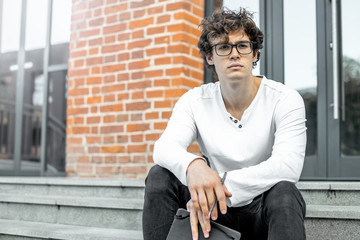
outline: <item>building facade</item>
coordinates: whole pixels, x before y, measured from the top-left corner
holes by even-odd
[[[36,81],[48,83],[42,88],[38,87],[36,92],[46,92],[39,98],[61,92],[58,102],[66,100],[65,108],[52,107],[66,127],[61,129],[63,140],[50,140],[50,119],[46,104],[39,108],[38,113],[42,117],[37,128],[32,127],[28,134],[30,140],[19,143],[28,128],[24,120],[2,121],[2,127],[7,122],[13,122],[14,134],[1,135],[0,140],[2,158],[14,171],[8,175],[30,175],[28,171],[23,171],[26,143],[38,152],[32,162],[38,163],[38,169],[31,175],[66,175],[70,177],[111,177],[144,178],[153,163],[152,157],[153,145],[165,128],[173,107],[180,96],[193,87],[217,80],[210,70],[205,69],[197,47],[197,42],[200,35],[199,25],[202,18],[210,14],[215,8],[223,6],[235,10],[242,6],[254,12],[255,20],[265,34],[265,40],[259,64],[254,72],[283,83],[297,89],[304,99],[306,107],[308,135],[306,156],[302,179],[307,180],[358,180],[360,163],[360,49],[356,44],[360,31],[351,26],[359,20],[355,11],[360,8],[357,0],[307,0],[299,1],[277,0],[194,0],[73,0],[71,10],[69,54],[61,47],[49,57],[66,56],[68,64],[64,71],[64,62],[44,64],[40,70],[47,79],[54,79],[52,71],[62,71],[62,75],[57,75],[63,84],[49,88],[51,80],[39,80],[34,74],[29,77],[34,83],[34,90]],[[25,46],[15,53],[19,68],[17,78],[24,76],[26,60],[20,62],[22,54],[27,54]],[[18,91],[15,99],[17,111],[13,117],[20,116],[24,106],[18,105],[28,88],[23,88],[24,92]],[[62,153],[51,155],[46,146],[52,145],[54,149],[62,144],[63,160],[53,160]],[[2,82],[7,82],[10,76],[3,73],[9,70],[0,70]],[[195,142],[188,150],[201,154]],[[0,11],[5,8],[7,0],[0,0]],[[56,0],[43,0],[53,5],[58,4]],[[4,147],[9,142],[13,142],[13,149]],[[46,46],[41,52],[46,61]],[[9,55],[2,52],[0,60]],[[6,152],[12,152],[12,156],[4,157]],[[48,49],[53,49],[49,39]],[[39,138],[34,137],[37,130]],[[3,109],[10,109],[3,104]],[[17,0],[24,3],[28,0]],[[22,77],[26,85],[26,77]],[[66,113],[58,109],[66,109]],[[31,142],[38,141],[37,145]]]

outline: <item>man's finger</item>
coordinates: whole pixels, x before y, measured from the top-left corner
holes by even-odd
[[[220,185],[215,188],[215,192],[219,203],[219,207],[222,214],[225,214],[227,210],[226,202],[226,198],[224,189],[222,185]]]
[[[198,240],[198,222],[197,211],[193,209],[191,209],[190,212],[190,222],[191,228],[193,239],[194,240]]]
[[[209,208],[208,201],[206,195],[204,191],[199,191],[198,194],[198,200],[200,207],[201,212],[206,215],[209,213]]]
[[[205,215],[200,211],[197,211],[198,219],[201,226],[202,230],[203,233],[205,238],[208,238],[209,237],[209,233],[211,229],[210,228],[210,223],[209,219],[207,219]]]

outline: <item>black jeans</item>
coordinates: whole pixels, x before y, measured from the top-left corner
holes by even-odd
[[[227,214],[223,215],[219,212],[217,222],[231,228],[241,232],[241,240],[259,240],[263,239],[282,240],[290,240],[306,239],[304,226],[305,208],[305,203],[299,191],[293,183],[284,181],[277,184],[266,192],[258,196],[248,205],[241,207],[236,207],[228,208]],[[143,212],[143,230],[144,240],[165,240],[169,231],[175,215],[178,208],[186,208],[186,203],[191,199],[187,186],[183,185],[170,171],[157,165],[150,170],[146,180],[145,197]]]

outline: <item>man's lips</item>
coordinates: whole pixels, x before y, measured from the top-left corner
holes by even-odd
[[[228,68],[233,69],[241,68],[244,67],[242,64],[238,63],[233,63],[229,65]]]

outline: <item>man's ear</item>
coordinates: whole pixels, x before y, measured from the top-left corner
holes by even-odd
[[[214,63],[212,59],[212,56],[208,55],[207,54],[206,59],[207,63],[210,65],[214,65]]]
[[[255,53],[254,51],[253,58],[253,62],[256,62],[258,58],[258,53],[259,55],[258,49]]]

